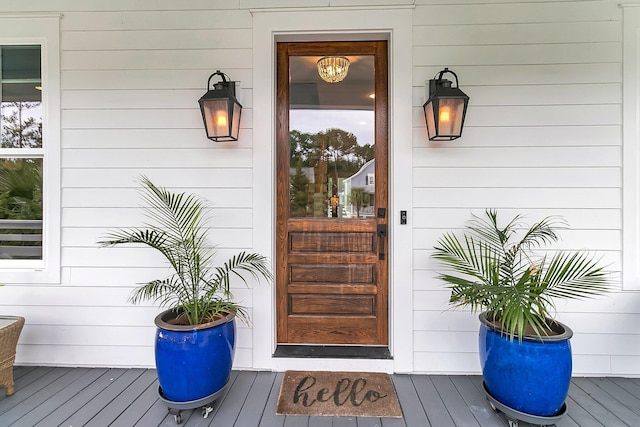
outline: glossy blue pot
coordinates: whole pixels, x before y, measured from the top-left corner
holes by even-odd
[[[524,413],[543,417],[554,416],[561,410],[566,399],[570,385],[572,369],[572,359],[570,339],[573,334],[571,329],[559,322],[553,322],[552,327],[557,334],[540,338],[525,337],[520,342],[516,336],[512,342],[506,333],[502,332],[489,322],[486,313],[481,313],[480,318],[479,348],[481,365],[486,389],[492,397],[508,407]]]
[[[225,386],[230,376],[233,362],[235,347],[235,315],[231,315],[214,322],[198,325],[177,325],[171,323],[176,315],[171,309],[158,315],[155,320],[156,327],[155,356],[158,379],[162,393],[167,400],[178,402],[192,401],[204,398],[217,392]]]

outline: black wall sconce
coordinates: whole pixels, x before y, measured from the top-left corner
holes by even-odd
[[[207,137],[214,141],[237,141],[239,132],[242,106],[235,97],[235,82],[227,80],[227,76],[218,70],[209,77],[207,87],[207,91],[199,100],[200,107]],[[211,79],[215,76],[220,76],[222,81],[215,83],[211,90]]]
[[[469,97],[460,90],[458,86],[458,79],[456,74],[445,67],[437,76],[437,78],[429,80],[429,97],[423,106],[427,127],[427,131],[429,140],[442,141],[454,140],[461,136],[469,100]],[[452,82],[442,78],[445,73],[451,73],[455,78],[456,87],[452,87]]]

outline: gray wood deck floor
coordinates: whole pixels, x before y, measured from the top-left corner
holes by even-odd
[[[370,427],[427,426],[442,427],[509,426],[506,416],[492,411],[481,391],[481,377],[474,376],[392,375],[405,418],[320,417],[282,416],[274,415],[282,374],[269,372],[234,371],[225,395],[216,400],[211,413],[204,419],[200,410],[187,410],[182,413],[182,426],[259,427],[320,427],[331,426]],[[96,426],[133,427],[176,426],[175,420],[157,394],[157,378],[154,370],[139,369],[16,367],[14,371],[16,390],[15,395],[4,397],[4,389],[0,389],[0,426],[39,427],[63,426],[67,427]],[[560,427],[597,427],[640,426],[640,379],[620,378],[574,378],[570,389],[567,414],[556,425]],[[518,426],[530,426],[521,421]]]

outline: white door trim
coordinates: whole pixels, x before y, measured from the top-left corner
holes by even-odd
[[[407,225],[399,225],[399,211],[406,210],[411,214],[412,198],[412,7],[380,8],[334,8],[309,9],[252,10],[253,20],[253,250],[270,256],[275,261],[275,148],[275,40],[292,39],[303,41],[335,39],[357,39],[373,35],[389,40],[390,63],[389,82],[389,179],[390,268],[389,277],[390,299],[390,344],[393,360],[313,359],[285,359],[272,357],[275,346],[275,287],[257,286],[253,288],[252,318],[253,322],[253,368],[278,370],[291,369],[368,370],[394,372],[411,372],[413,367],[413,311],[406,308],[412,306],[413,285],[412,232],[410,217]]]

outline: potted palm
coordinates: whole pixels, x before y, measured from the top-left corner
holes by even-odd
[[[457,307],[468,306],[475,312],[480,311],[479,353],[485,387],[488,394],[506,407],[534,417],[553,417],[561,412],[569,389],[572,366],[570,340],[572,329],[553,318],[554,298],[574,299],[592,297],[609,291],[608,275],[594,256],[584,251],[549,253],[541,249],[558,240],[558,230],[567,226],[559,217],[547,217],[531,226],[522,223],[522,216],[516,216],[503,226],[499,225],[497,210],[486,210],[484,217],[474,215],[461,238],[450,232],[445,234],[438,240],[433,257],[449,269],[438,276],[451,291],[450,304]]]
[[[119,229],[109,233],[98,243],[105,247],[126,244],[141,244],[160,252],[172,268],[168,276],[142,284],[134,290],[130,297],[132,304],[151,299],[168,309],[157,316],[155,322],[157,327],[155,347],[155,356],[161,396],[170,402],[186,402],[201,401],[215,395],[224,388],[230,376],[235,346],[235,317],[248,321],[246,309],[233,299],[230,287],[232,276],[246,282],[247,275],[270,281],[272,277],[266,258],[260,254],[241,252],[220,265],[214,265],[214,250],[207,240],[208,234],[205,202],[194,194],[174,193],[156,186],[147,177],[141,177],[143,199],[147,205],[143,209],[149,222],[143,228]]]

